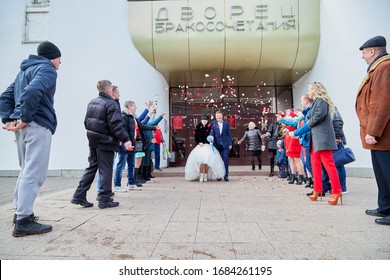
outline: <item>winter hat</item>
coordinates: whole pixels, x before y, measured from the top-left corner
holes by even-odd
[[[42,56],[50,60],[60,57],[61,57],[61,53],[58,47],[52,43],[48,41],[43,41],[45,42],[40,43],[37,49],[37,52],[39,56]]]
[[[207,115],[203,114],[201,116],[201,120],[208,120],[209,119]]]

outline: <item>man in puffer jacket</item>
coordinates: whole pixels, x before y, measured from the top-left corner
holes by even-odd
[[[111,196],[113,195],[111,181],[112,183],[113,166],[114,152],[119,148],[120,142],[124,143],[125,149],[131,151],[133,147],[128,134],[123,128],[120,107],[114,96],[112,89],[112,83],[107,80],[100,80],[97,85],[99,92],[99,96],[91,101],[88,105],[84,124],[87,131],[87,135],[89,143],[90,152],[88,160],[90,164],[85,170],[71,201],[71,203],[91,208],[93,204],[87,201],[86,196],[87,192],[90,188],[98,169],[101,183],[98,195],[99,204],[99,208],[115,207],[119,205],[119,202],[114,202]]]
[[[31,55],[21,63],[20,70],[14,82],[0,95],[0,116],[4,125],[4,129],[15,133],[19,161],[21,169],[14,192],[14,202],[16,209],[13,221],[15,225],[12,233],[14,237],[46,233],[52,231],[52,226],[38,223],[33,211],[33,205],[40,188],[47,176],[52,136],[55,132],[57,125],[57,120],[54,108],[54,97],[56,89],[57,71],[61,63],[61,53],[57,46],[50,42],[46,41],[39,44],[37,50],[37,55]]]

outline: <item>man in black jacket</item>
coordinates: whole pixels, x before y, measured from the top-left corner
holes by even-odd
[[[116,207],[119,203],[112,200],[112,180],[114,152],[118,149],[120,142],[124,143],[125,149],[131,151],[133,147],[128,134],[123,127],[119,104],[115,99],[112,89],[112,83],[107,80],[102,80],[97,83],[97,88],[99,91],[99,96],[91,101],[88,105],[84,124],[87,131],[90,152],[88,160],[90,165],[86,168],[77,188],[71,200],[71,203],[91,208],[93,204],[87,201],[86,196],[87,192],[90,188],[98,169],[101,183],[98,195],[99,203],[99,208]]]

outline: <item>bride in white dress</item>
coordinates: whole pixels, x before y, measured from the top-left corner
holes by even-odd
[[[213,145],[214,136],[207,136],[207,143],[199,143],[191,152],[187,159],[185,167],[185,180],[191,181],[199,178],[199,182],[204,182],[208,180],[214,180],[223,178],[225,175],[225,168],[224,163],[217,149]]]

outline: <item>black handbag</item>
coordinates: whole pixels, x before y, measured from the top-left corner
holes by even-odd
[[[336,166],[339,166],[348,164],[355,161],[356,160],[355,156],[353,152],[350,147],[345,147],[343,143],[340,150],[334,151],[333,152],[333,158]]]

